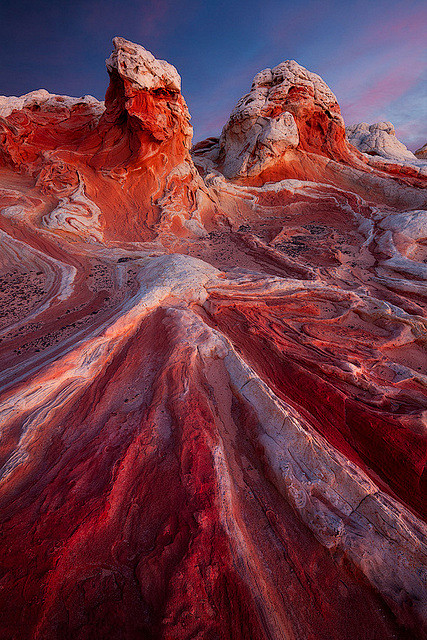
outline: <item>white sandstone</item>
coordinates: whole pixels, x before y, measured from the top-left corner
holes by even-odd
[[[114,50],[111,55],[106,61],[106,65],[109,72],[117,71],[121,77],[124,77],[130,81],[135,88],[152,90],[161,89],[166,89],[178,92],[181,90],[181,79],[175,67],[164,60],[159,60],[154,57],[153,54],[140,45],[131,42],[121,37],[115,37],[113,40]]]
[[[50,93],[44,89],[39,89],[30,92],[19,97],[15,96],[0,96],[0,117],[5,118],[9,116],[13,111],[18,111],[27,108],[32,108],[38,106],[45,110],[51,109],[56,110],[62,108],[71,109],[79,104],[86,104],[90,106],[95,114],[100,116],[104,110],[104,102],[98,100],[94,97],[90,95],[79,97],[64,96]]]
[[[380,156],[386,159],[401,161],[417,161],[416,156],[401,142],[396,138],[394,126],[391,122],[380,122],[370,125],[363,122],[346,128],[347,137],[350,143],[363,153],[376,156]]]
[[[277,116],[271,116],[278,104],[282,103],[292,86],[306,87],[317,103],[328,109],[337,103],[336,97],[319,75],[309,71],[293,60],[288,60],[271,69],[266,69],[258,73],[253,80],[251,91],[239,100],[222,131],[217,152],[223,160],[223,172],[226,177],[250,176],[259,174],[288,149],[295,149],[299,143],[299,132],[293,115],[287,111]],[[343,124],[342,117],[336,112],[330,116]]]

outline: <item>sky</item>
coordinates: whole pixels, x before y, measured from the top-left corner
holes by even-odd
[[[182,78],[182,90],[192,116],[195,142],[220,132],[237,100],[249,91],[254,75],[261,69],[274,66],[287,59],[292,59],[321,76],[337,96],[346,124],[390,120],[395,126],[398,137],[413,151],[427,142],[427,2],[423,0],[303,0],[239,0],[233,1],[167,0],[0,0],[0,95],[21,95],[35,89],[44,88],[53,93],[78,96],[89,94],[103,100],[108,81],[104,62],[112,50],[111,39],[117,35],[141,44],[158,58],[166,60],[176,66]]]

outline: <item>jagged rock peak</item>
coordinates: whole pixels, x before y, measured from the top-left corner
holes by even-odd
[[[188,109],[180,90],[181,80],[175,68],[166,61],[158,60],[142,46],[116,36],[113,40],[113,52],[105,62],[110,78],[110,82],[105,98],[106,114],[102,124],[105,136],[107,131],[111,131],[111,127],[116,125],[120,127],[126,122],[125,112],[133,119],[127,123],[128,134],[132,139],[129,149],[139,149],[138,155],[132,151],[128,161],[139,162],[146,151],[150,157],[153,153],[149,148],[152,141],[164,142],[177,136],[177,146],[184,146],[186,151],[191,147],[192,130]],[[175,157],[177,149],[168,151],[168,157]],[[147,145],[146,134],[151,135],[151,142]]]
[[[273,103],[280,103],[287,95],[292,87],[303,87],[314,100],[325,108],[338,107],[337,98],[320,76],[306,69],[293,60],[288,60],[281,63],[272,69],[266,68],[255,75],[250,92],[242,97],[237,103],[230,116],[230,120],[237,120],[244,119],[260,112],[269,112]]]
[[[136,89],[144,89],[151,90],[164,89],[176,92],[181,92],[181,79],[175,67],[164,60],[159,60],[155,58],[153,54],[140,45],[131,42],[121,37],[114,37],[113,42],[114,50],[110,56],[106,61],[107,70],[111,73],[117,71],[120,76],[127,79]]]

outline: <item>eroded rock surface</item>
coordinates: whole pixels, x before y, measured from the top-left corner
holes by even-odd
[[[255,76],[250,92],[238,102],[222,132],[216,148],[211,150],[211,157],[218,163],[223,174],[229,178],[259,177],[281,169],[287,158],[291,163],[293,156],[286,152],[294,149],[319,153],[325,156],[341,159],[349,155],[346,147],[344,124],[336,98],[324,81],[316,74],[308,71],[293,60],[289,60],[272,69],[266,69]]]
[[[356,147],[362,152],[370,155],[383,157],[387,159],[407,161],[416,161],[416,157],[412,152],[407,149],[405,145],[396,138],[395,130],[393,124],[389,122],[379,122],[369,126],[366,122],[355,125],[346,128],[346,132],[349,142]]]
[[[422,160],[427,160],[427,143],[424,145],[416,150],[414,155],[418,158]]]
[[[411,640],[427,638],[426,417],[427,196],[425,167],[420,160],[366,156],[348,143],[336,98],[321,79],[291,60],[257,74],[250,92],[238,103],[220,137],[197,144],[190,156],[191,128],[177,70],[134,43],[116,37],[107,65],[110,81],[104,104],[89,97],[74,99],[38,92],[0,101],[0,415],[1,435],[0,488],[1,538],[0,639],[9,640],[103,639],[222,640]]]

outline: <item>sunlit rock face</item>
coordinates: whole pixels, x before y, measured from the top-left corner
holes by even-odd
[[[43,89],[19,98],[1,98],[0,115],[4,118],[0,125],[1,156],[4,165],[36,178],[45,192],[56,193],[71,200],[78,191],[102,204],[103,215],[99,219],[98,233],[110,238],[126,238],[130,240],[154,239],[160,230],[165,233],[172,229],[172,238],[204,233],[203,218],[211,215],[212,204],[206,195],[206,190],[190,158],[192,131],[188,109],[180,91],[180,78],[175,68],[166,62],[157,60],[142,47],[120,38],[114,38],[114,51],[106,62],[110,80],[104,104],[88,95],[80,99],[50,95]]]
[[[418,159],[365,155],[348,142],[336,98],[320,78],[291,61],[257,75],[250,93],[238,103],[221,135],[198,144],[190,154],[191,128],[177,70],[137,45],[117,37],[107,65],[110,81],[104,104],[89,96],[77,99],[37,91],[18,98],[0,98],[0,421],[1,431],[0,490],[1,538],[0,638],[18,640],[96,639],[227,640],[410,640],[427,638],[426,433],[427,164]]]
[[[243,178],[262,179],[277,178],[286,171],[286,167],[305,157],[305,152],[314,152],[337,160],[348,159],[350,155],[346,142],[344,124],[336,97],[321,78],[292,60],[288,60],[271,69],[265,69],[255,76],[251,89],[237,104],[224,128],[215,149],[211,149],[211,158],[216,161],[224,175],[229,178]]]
[[[363,123],[346,127],[347,141],[361,152],[372,168],[389,173],[394,173],[400,177],[404,176],[415,184],[425,186],[427,175],[427,165],[418,151],[414,154],[397,138],[393,124],[389,122],[380,122],[370,125]]]

